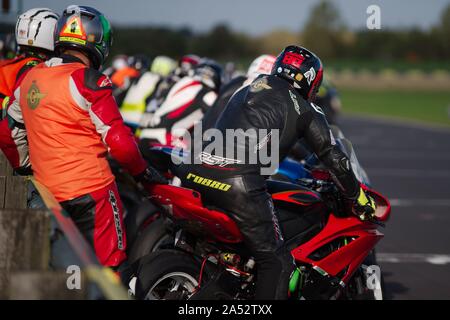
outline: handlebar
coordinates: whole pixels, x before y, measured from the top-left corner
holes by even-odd
[[[300,184],[321,194],[324,201],[331,210],[338,216],[348,216],[354,214],[349,214],[352,210],[350,201],[345,198],[337,186],[333,181],[306,178],[302,178],[297,180],[299,184]],[[390,212],[390,205],[387,199],[380,194],[372,190],[365,186],[362,186],[364,190],[369,193],[376,203],[377,208],[373,217],[372,215],[368,220],[361,220],[364,221],[369,221],[382,227],[386,226],[382,222],[388,219]]]
[[[336,186],[334,182],[324,180],[307,178],[300,178],[302,179],[297,179],[298,183],[310,189],[316,190],[317,192],[322,193],[338,192],[337,186]]]

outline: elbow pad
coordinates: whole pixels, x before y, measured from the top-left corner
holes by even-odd
[[[118,125],[111,127],[106,137],[106,144],[108,145],[111,156],[123,167],[132,175],[136,175],[144,171],[147,166],[147,164],[143,158],[131,133],[128,128],[122,125]]]
[[[351,166],[350,161],[346,155],[335,146],[328,152],[328,153],[322,156],[322,160],[325,164],[330,170],[334,177],[335,182],[336,182],[345,196],[350,199],[354,199],[358,196],[359,192],[359,183],[355,176]]]
[[[331,131],[324,116],[316,112],[313,112],[310,122],[305,133],[306,140],[319,158],[328,168],[331,172],[335,181],[338,185],[342,192],[347,198],[354,199],[358,196],[359,190],[359,183],[351,167],[350,161],[346,155],[337,146]]]

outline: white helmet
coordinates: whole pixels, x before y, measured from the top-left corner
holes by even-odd
[[[19,16],[16,25],[16,31],[15,33],[18,46],[26,46],[45,49],[50,51],[54,51],[54,33],[59,16],[51,10],[47,8],[35,8],[27,11]]]
[[[113,69],[117,71],[125,68],[129,66],[128,61],[128,56],[124,55],[118,55],[116,56],[115,56],[112,62],[112,65]]]
[[[270,74],[274,63],[275,63],[276,57],[271,55],[261,55],[252,62],[247,72],[247,77],[251,79],[255,79],[258,76],[262,74]]]

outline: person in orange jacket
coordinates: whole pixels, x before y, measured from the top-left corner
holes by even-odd
[[[9,98],[13,93],[13,89],[18,79],[33,67],[53,56],[54,46],[53,34],[58,20],[58,15],[51,10],[46,8],[35,8],[27,11],[19,16],[16,24],[15,33],[16,41],[19,47],[18,54],[15,58],[4,61],[0,66],[0,107],[1,111],[0,132],[0,147],[12,166],[18,173],[25,174],[30,172],[20,163],[19,150],[12,138],[7,119],[4,119],[6,115],[6,108]]]
[[[128,91],[134,82],[137,81],[141,74],[137,69],[130,65],[129,61],[129,57],[124,55],[115,56],[111,67],[104,71],[105,74],[111,73],[109,75],[113,85],[113,95],[119,107],[122,107],[122,104]]]
[[[121,89],[125,89],[129,87],[131,79],[136,78],[140,75],[139,71],[133,67],[129,65],[127,61],[125,61],[123,67],[119,68],[117,68],[115,72],[111,75],[111,80],[113,84],[117,87]]]
[[[113,97],[111,79],[98,71],[108,55],[112,41],[110,24],[103,14],[91,7],[73,5],[66,8],[59,20],[55,35],[55,49],[57,56],[33,68],[20,80],[9,105],[8,116],[16,145],[22,146],[20,154],[29,157],[35,179],[48,188],[75,222],[81,232],[93,247],[101,264],[112,267],[118,267],[126,258],[126,236],[123,224],[123,209],[115,181],[106,157],[108,153],[128,171],[137,180],[143,183],[166,183],[165,179],[142,158],[131,132],[124,124],[116,103]]]

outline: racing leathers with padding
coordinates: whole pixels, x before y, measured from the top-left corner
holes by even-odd
[[[169,145],[177,144],[184,134],[192,129],[195,123],[200,121],[207,109],[209,109],[217,97],[217,93],[200,80],[195,77],[186,76],[173,85],[163,102],[154,112],[145,114],[141,122],[140,138],[145,146],[150,142],[155,142],[160,144]]]
[[[25,53],[14,58],[0,65],[0,109],[3,105],[3,100],[7,97],[11,96],[13,92],[14,86],[19,77],[28,70],[33,67],[42,62],[42,58],[36,55],[29,53]]]
[[[247,77],[243,76],[238,76],[229,82],[220,89],[218,96],[212,107],[208,109],[204,116],[202,120],[202,129],[206,130],[214,127],[215,123],[225,108],[233,94],[247,81]]]
[[[162,104],[170,91],[175,84],[180,80],[186,76],[185,74],[181,76],[174,71],[164,78],[160,74],[161,79],[158,83],[153,93],[150,98],[147,102],[146,112],[152,112],[156,111],[158,107]]]
[[[140,75],[139,71],[132,67],[127,66],[123,68],[118,70],[117,70],[111,74],[110,78],[112,82],[113,86],[113,95],[116,99],[116,103],[120,106],[124,99],[130,86],[134,83],[139,76]]]
[[[215,125],[215,129],[223,134],[223,147],[229,150],[221,150],[210,148],[214,140],[204,142],[201,153],[193,153],[195,159],[202,164],[180,164],[180,177],[184,185],[199,191],[205,203],[222,208],[226,212],[235,220],[244,237],[245,244],[251,249],[257,264],[257,276],[256,299],[283,299],[287,297],[289,277],[294,268],[293,259],[290,253],[286,252],[271,197],[267,191],[265,177],[261,175],[261,170],[264,166],[259,159],[261,150],[273,150],[278,147],[279,157],[276,161],[283,159],[297,140],[303,137],[321,160],[327,165],[344,195],[353,199],[359,195],[359,184],[352,171],[348,158],[336,145],[329,127],[323,113],[319,107],[304,100],[290,83],[285,80],[272,75],[259,77],[248,86],[235,93]],[[245,138],[247,129],[268,129],[267,133],[257,131],[255,144],[250,143],[251,139],[238,139]],[[258,161],[252,164],[247,161],[251,153],[258,154]],[[235,128],[235,136],[230,136],[233,141],[228,141],[226,131]],[[222,183],[218,189],[216,181]],[[240,150],[246,153],[235,152]]]
[[[8,121],[6,117],[6,108],[9,98],[13,93],[16,82],[28,71],[33,67],[43,61],[41,57],[30,53],[25,53],[0,65],[0,107],[1,111],[0,122],[0,147],[3,152],[9,161],[14,170],[20,174],[29,174],[29,168],[21,165],[20,161],[19,150],[11,136],[11,131],[8,125]]]
[[[137,128],[143,115],[146,110],[146,105],[150,98],[154,93],[154,91],[158,86],[161,81],[161,76],[149,71],[144,73],[137,78],[134,79],[127,92],[120,107],[120,111],[125,123],[133,129]]]
[[[15,90],[8,112],[9,120],[15,142],[20,148],[21,161],[25,166],[28,153],[36,181],[46,186],[67,211],[94,248],[100,262],[107,266],[117,266],[126,259],[126,239],[122,219],[123,210],[112,173],[107,160],[108,153],[116,160],[133,176],[139,175],[146,170],[147,164],[140,153],[131,131],[124,124],[112,94],[112,87],[110,79],[94,69],[87,67],[74,56],[64,56],[53,58],[29,71]]]

